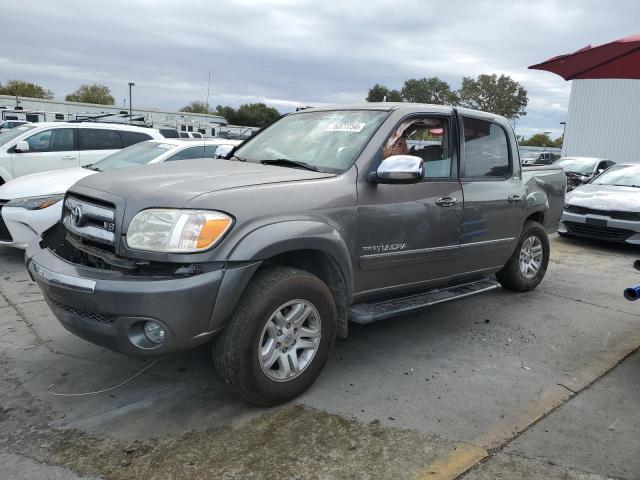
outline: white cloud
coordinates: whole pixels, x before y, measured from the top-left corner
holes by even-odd
[[[82,83],[97,81],[108,85],[117,99],[127,98],[127,81],[135,81],[134,100],[138,105],[177,109],[195,98],[206,99],[208,70],[213,72],[211,104],[237,104],[261,100],[287,112],[299,105],[363,101],[368,88],[378,82],[398,89],[407,78],[437,75],[457,89],[462,77],[494,72],[510,75],[527,89],[530,99],[527,115],[518,121],[519,134],[544,130],[559,133],[569,99],[570,84],[551,73],[527,70],[527,66],[559,54],[570,52],[590,43],[598,44],[636,32],[640,6],[636,2],[610,0],[605,8],[597,0],[544,0],[536,2],[521,0],[436,1],[432,0],[317,2],[310,0],[237,0],[233,1],[113,0],[108,2],[23,0],[2,3],[3,38],[18,39],[2,50],[0,61],[0,82],[10,78],[24,78],[54,90],[59,99]]]

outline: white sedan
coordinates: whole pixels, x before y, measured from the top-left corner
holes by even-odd
[[[161,162],[202,158],[219,158],[229,153],[241,141],[226,139],[206,139],[202,140],[164,139],[143,142],[121,150],[92,165],[47,172],[20,177],[0,186],[0,244],[24,249],[35,238],[59,221],[62,209],[62,201],[67,190],[75,183],[84,177],[104,171],[132,167]]]

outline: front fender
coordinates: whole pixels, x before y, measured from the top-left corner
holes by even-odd
[[[233,262],[259,261],[268,259],[277,255],[298,250],[315,250],[320,251],[332,257],[341,269],[350,296],[353,277],[353,271],[350,253],[343,238],[335,228],[328,224],[317,221],[288,221],[271,224],[258,228],[247,235],[234,247],[227,260]]]

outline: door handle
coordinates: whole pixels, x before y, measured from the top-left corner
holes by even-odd
[[[436,205],[444,207],[449,207],[453,206],[457,204],[457,199],[454,197],[441,197],[435,200]]]
[[[507,198],[510,203],[517,202],[521,201],[523,199],[521,195],[511,195]]]
[[[63,156],[62,159],[67,160],[76,159],[76,157],[74,156]]]

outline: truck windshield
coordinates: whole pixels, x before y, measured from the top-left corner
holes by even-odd
[[[148,164],[170,150],[175,149],[176,145],[166,144],[161,142],[145,141],[123,149],[90,166],[91,169],[102,172],[109,170],[138,166]]]
[[[627,166],[615,166],[609,169],[593,180],[592,184],[625,186],[636,187],[640,186],[640,165],[629,165]]]
[[[235,151],[235,158],[253,163],[270,162],[281,167],[300,168],[295,162],[306,164],[320,171],[331,173],[342,173],[350,167],[365,145],[389,113],[385,111],[363,110],[355,110],[339,111],[312,111],[285,116],[260,134]]]
[[[31,129],[35,128],[35,125],[22,125],[0,133],[0,145],[4,145],[9,142],[13,140]]]

